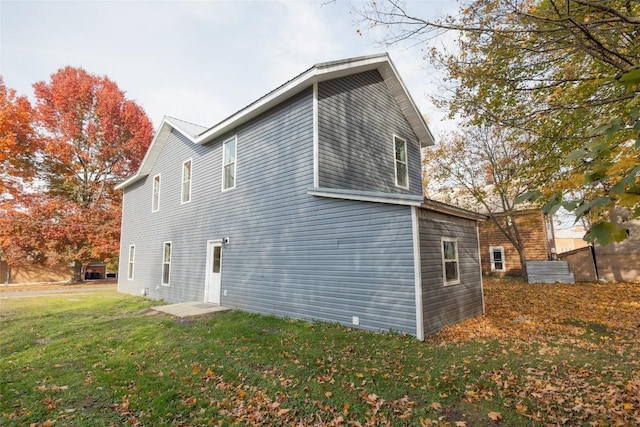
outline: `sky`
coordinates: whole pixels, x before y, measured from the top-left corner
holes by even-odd
[[[430,104],[429,95],[438,91],[438,79],[429,68],[420,46],[400,45],[385,46],[377,42],[384,34],[384,28],[369,29],[353,11],[362,5],[357,1],[236,1],[232,2],[212,1],[110,1],[106,2],[84,1],[0,1],[0,72],[6,85],[21,94],[33,97],[32,83],[49,80],[50,74],[67,65],[83,68],[95,75],[106,75],[142,107],[157,128],[165,114],[205,126],[213,125],[317,63],[384,52],[389,53],[401,77],[435,135],[452,127],[451,122],[441,122],[444,113]],[[409,8],[416,16],[433,17],[455,12],[456,1],[432,1],[410,2]]]

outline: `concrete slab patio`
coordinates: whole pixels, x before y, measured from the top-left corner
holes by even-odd
[[[152,309],[163,313],[169,314],[175,317],[181,318],[186,318],[207,316],[230,311],[233,309],[215,304],[192,301],[193,302],[187,302],[167,305],[152,307]]]

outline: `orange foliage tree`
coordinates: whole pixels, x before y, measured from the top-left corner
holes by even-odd
[[[34,130],[32,125],[33,111],[27,98],[17,96],[15,91],[5,86],[2,76],[0,76],[0,202],[14,199],[22,188],[22,180],[32,178],[34,171],[33,164],[35,160],[34,154],[38,149],[37,138],[34,138]]]
[[[0,222],[0,249],[9,263],[32,261],[56,263],[63,262],[73,265],[74,281],[80,281],[83,267],[92,260],[112,261],[117,258],[120,228],[121,196],[114,188],[115,183],[134,172],[140,163],[153,136],[152,124],[140,106],[125,97],[125,93],[108,77],[92,75],[82,69],[67,66],[53,74],[49,82],[38,82],[33,85],[36,99],[31,123],[36,133],[27,146],[36,148],[38,187],[43,189],[34,194],[22,195]]]

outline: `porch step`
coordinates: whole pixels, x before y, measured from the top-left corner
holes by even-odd
[[[528,283],[554,283],[558,282],[563,283],[575,283],[574,274],[569,271],[568,263],[565,261],[530,261],[526,263],[527,267]]]
[[[211,303],[206,303],[194,301],[186,302],[161,306],[152,307],[153,310],[169,314],[179,318],[187,318],[205,316],[211,315],[224,312],[231,311],[230,308]]]

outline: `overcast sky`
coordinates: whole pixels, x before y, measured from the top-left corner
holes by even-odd
[[[382,46],[374,41],[380,34],[367,29],[351,11],[360,2],[268,2],[264,1],[206,2],[115,1],[103,2],[6,1],[0,0],[0,70],[6,85],[21,94],[32,97],[32,83],[49,79],[50,74],[67,65],[81,67],[94,74],[106,75],[143,107],[157,128],[165,114],[206,126],[214,124],[302,72],[316,63],[388,51],[422,113],[429,117],[431,127],[435,134],[451,126],[440,122],[442,115],[429,103],[428,94],[437,91],[437,79],[427,68],[420,47]],[[411,2],[410,10],[418,16],[438,16],[455,11],[456,1],[433,1]]]

